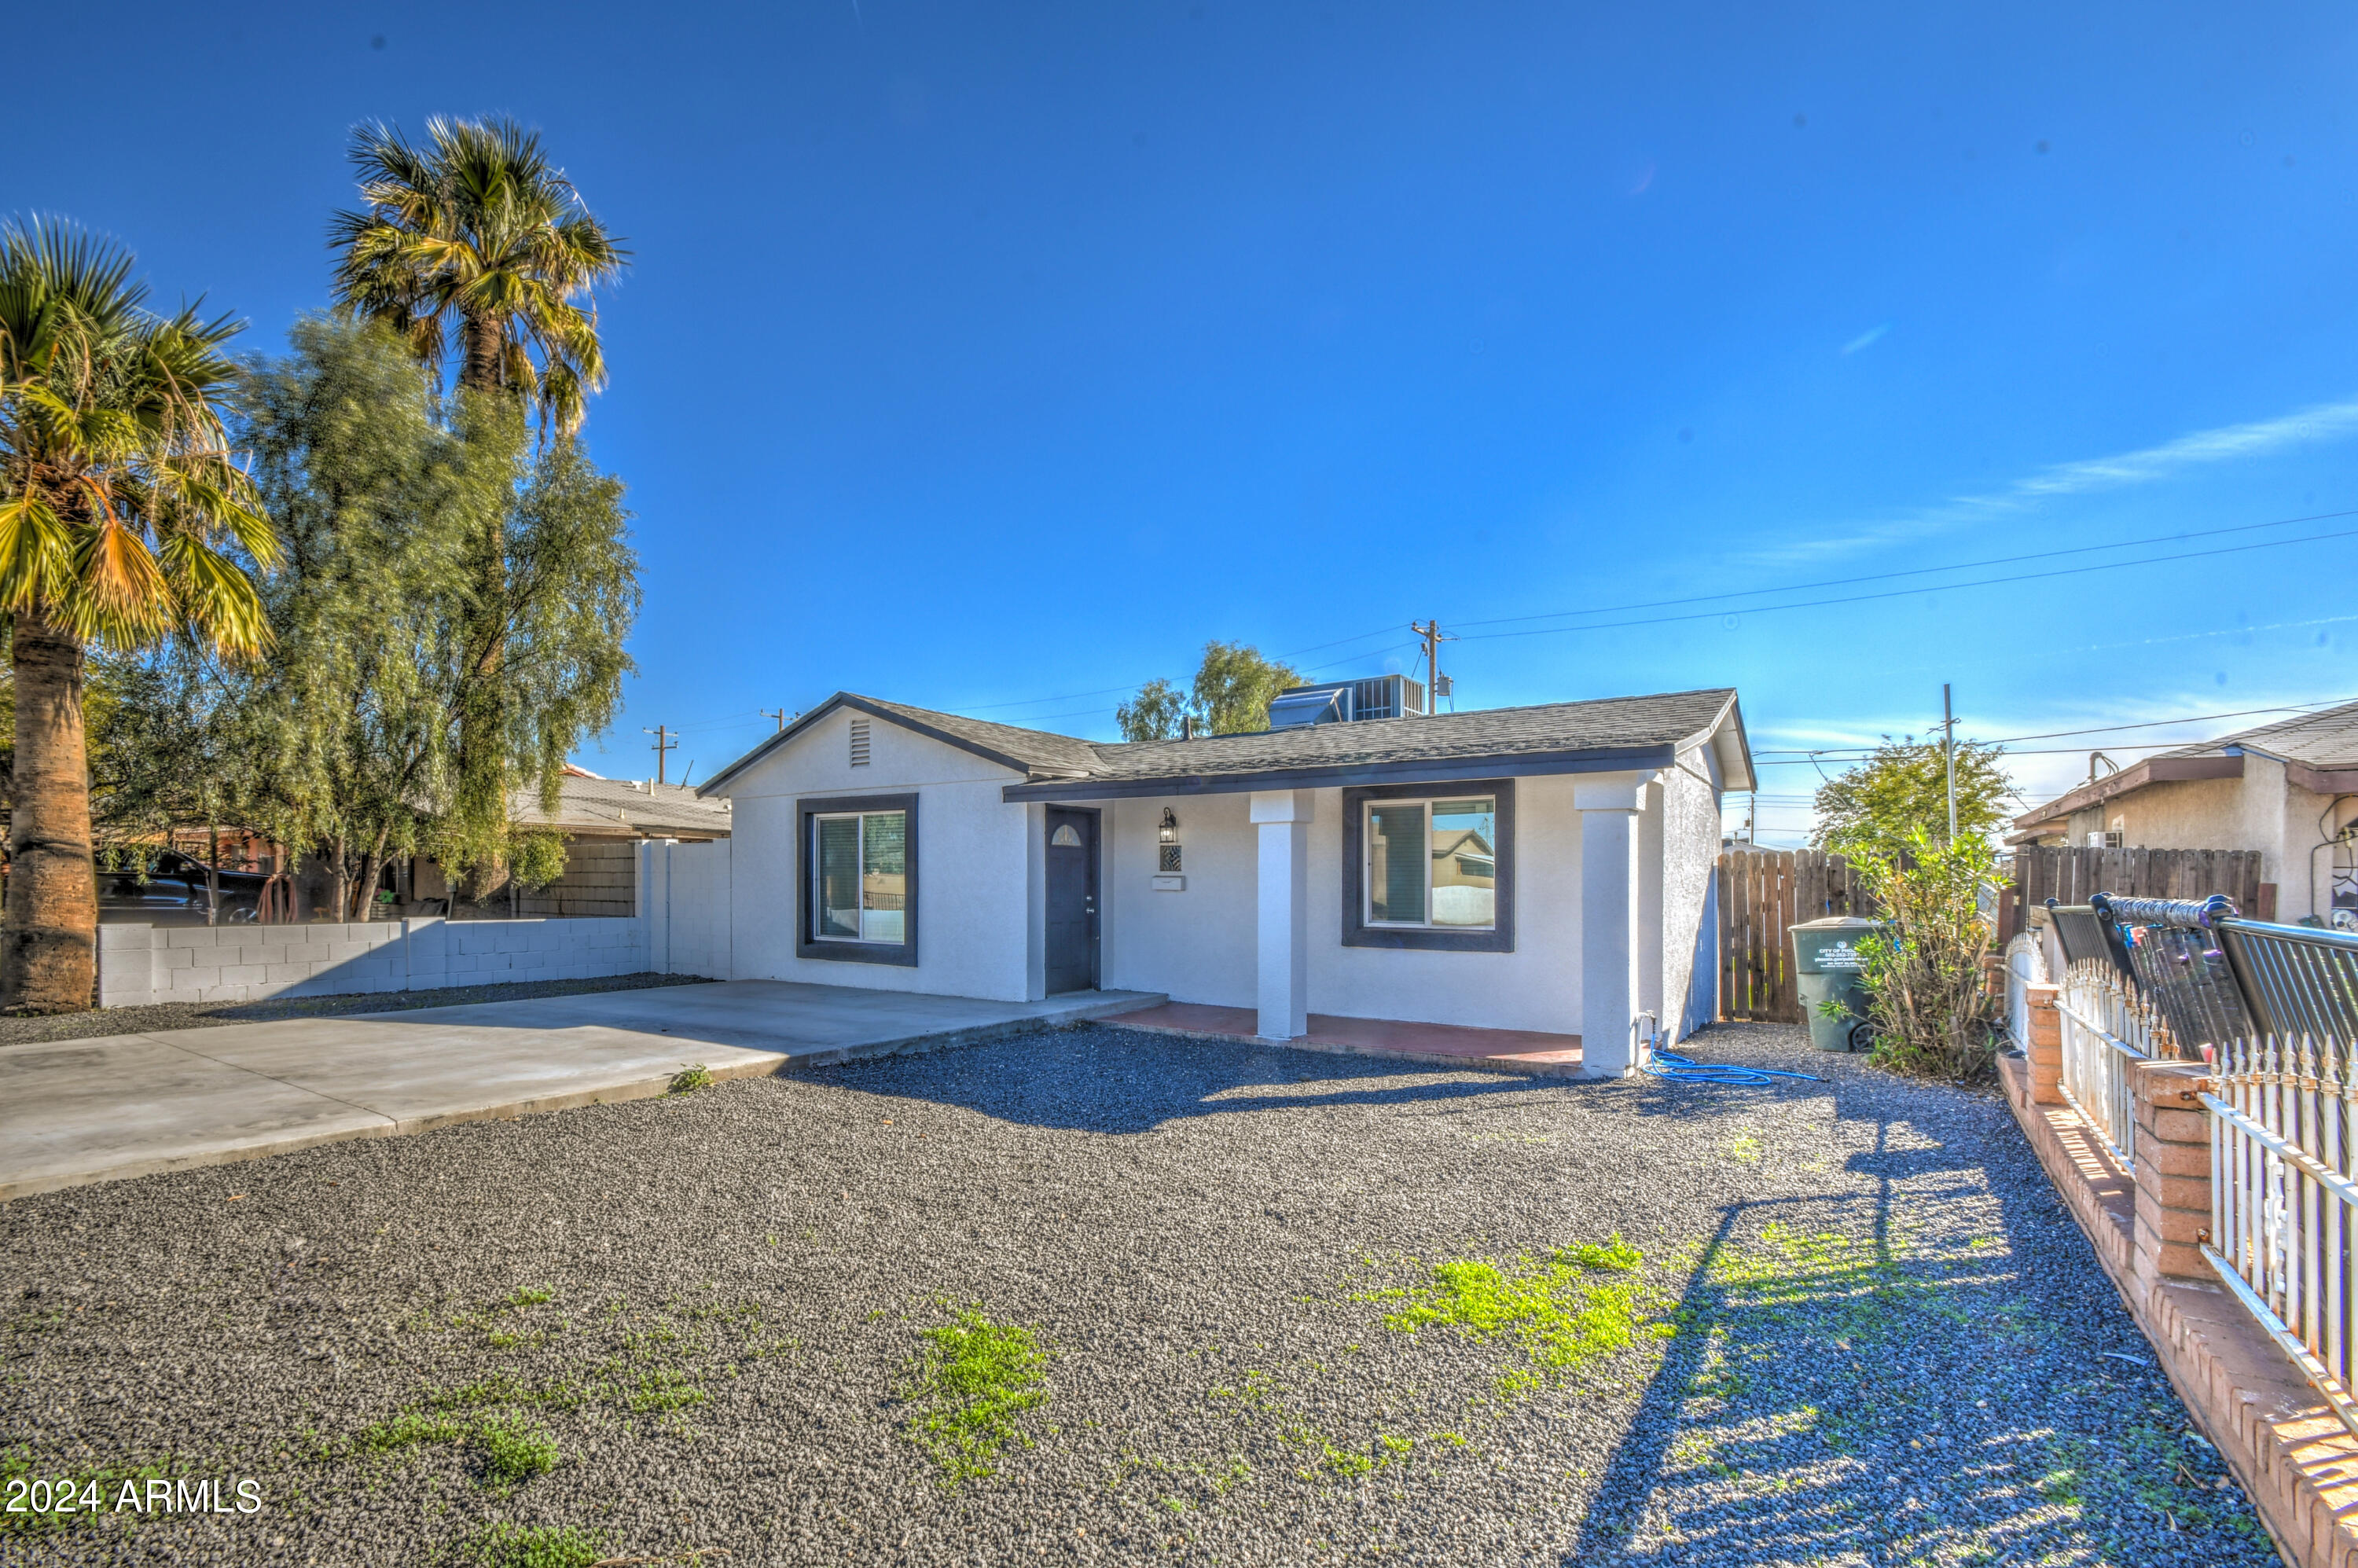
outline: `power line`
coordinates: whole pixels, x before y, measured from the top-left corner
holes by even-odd
[[[2114,733],[2139,729],[2163,727],[2267,714],[2310,711],[2358,699],[2337,698],[2300,704],[2139,722],[2072,730],[2049,732],[1974,741],[1971,744],[1996,745],[2024,741]],[[1782,756],[1790,754],[1827,755],[1825,749],[1810,752],[1801,748],[1768,748],[1756,752],[1755,755]]]
[[[2356,509],[2304,516],[2066,548],[1850,577],[1719,593],[1459,622],[1463,625],[1499,625],[1531,621],[1693,604],[1963,570],[2187,539],[2217,536],[2358,515]]]
[[[1871,600],[2099,572],[2358,536],[2358,528],[2320,535],[2123,561],[1861,594],[1752,607],[1746,614],[1836,605],[1850,605]],[[1492,640],[1662,624],[1711,618],[1726,612],[1710,610],[1683,615],[1649,617],[1640,621],[1591,623],[1566,627],[1536,628],[1519,632],[1468,633],[1464,640]]]
[[[2190,539],[2213,537],[2356,516],[2358,509],[2345,510],[2080,546],[1764,588],[1457,622],[1463,626],[1512,625],[1524,622],[1725,602],[1761,596],[1948,573]],[[2354,536],[2358,528],[2207,550],[1898,589],[1833,599],[1749,606],[1743,613],[1809,608],[2110,570]],[[1629,622],[1469,633],[1465,640],[1485,640],[1609,629],[1705,619],[1726,611],[1711,611]],[[949,711],[972,714],[1134,692],[1140,681],[1120,686],[1044,697],[963,707]],[[1272,655],[1283,660],[1386,634],[1387,628]],[[1356,654],[1353,658],[1369,658],[1390,648]]]

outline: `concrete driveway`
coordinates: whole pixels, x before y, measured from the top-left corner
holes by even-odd
[[[773,1074],[785,1067],[965,1044],[1044,1022],[1075,1022],[1157,1005],[1167,999],[1152,993],[1090,992],[1025,1004],[772,981],[735,981],[369,1014],[281,1021],[0,1047],[0,1200],[81,1184],[266,1155],[330,1141],[409,1133],[442,1125],[661,1094],[682,1065],[701,1062],[719,1078]]]

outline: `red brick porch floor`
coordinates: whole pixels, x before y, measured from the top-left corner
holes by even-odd
[[[1308,1035],[1285,1043],[1288,1047],[1537,1076],[1578,1076],[1583,1062],[1579,1035],[1311,1014]],[[1175,1002],[1121,1014],[1106,1022],[1116,1026],[1202,1038],[1257,1041],[1255,1010]]]

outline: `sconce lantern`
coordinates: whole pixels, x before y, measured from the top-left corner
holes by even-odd
[[[1177,843],[1178,822],[1172,808],[1166,807],[1163,814],[1158,832],[1159,842],[1169,846]]]
[[[1158,873],[1164,875],[1174,875],[1182,871],[1182,849],[1178,841],[1178,822],[1173,810],[1165,807],[1158,829],[1159,849]]]

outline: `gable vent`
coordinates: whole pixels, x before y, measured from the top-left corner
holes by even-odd
[[[849,728],[849,762],[852,766],[869,765],[871,758],[871,739],[870,721],[865,719],[852,719]]]

